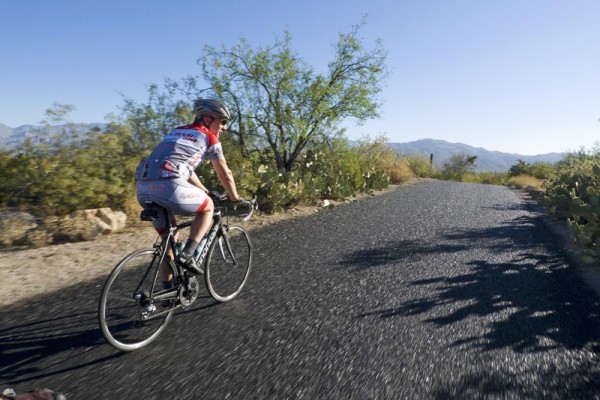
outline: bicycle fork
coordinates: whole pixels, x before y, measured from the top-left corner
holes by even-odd
[[[230,264],[237,267],[237,262],[236,260],[230,244],[229,238],[224,227],[221,227],[222,231],[221,237],[219,239],[218,243],[221,255],[223,259],[226,264]],[[231,259],[230,261],[225,251],[226,247],[227,253],[230,255]],[[224,249],[223,243],[226,245]]]

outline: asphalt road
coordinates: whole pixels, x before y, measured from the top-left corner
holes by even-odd
[[[96,322],[96,305],[102,282],[93,282],[0,313],[0,384],[24,389],[44,387],[64,392],[68,399],[359,399],[536,398],[590,399],[600,397],[600,305],[598,297],[582,282],[538,209],[504,187],[431,181],[411,186],[252,232],[256,258],[251,279],[241,296],[228,304],[216,304],[203,288],[202,296],[192,307],[177,314],[161,337],[150,346],[129,354],[120,353],[104,342]]]

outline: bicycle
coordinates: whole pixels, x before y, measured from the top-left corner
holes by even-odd
[[[168,232],[165,238],[158,237],[153,247],[135,251],[124,257],[116,266],[107,278],[101,293],[98,309],[98,319],[104,337],[110,345],[121,351],[133,351],[149,344],[156,339],[165,328],[176,310],[191,306],[198,297],[200,290],[198,276],[190,273],[175,261],[184,244],[175,240],[176,233],[192,225],[190,220],[173,226],[167,216],[167,209],[155,203],[149,203],[140,214],[141,221],[154,221],[163,213],[166,218]],[[216,205],[211,227],[200,244],[195,255],[198,265],[203,266],[205,284],[212,298],[220,302],[230,301],[238,295],[248,280],[252,261],[252,246],[248,232],[241,226],[227,223],[224,219],[231,215],[237,215],[240,211],[245,212],[244,222],[251,217],[255,207],[256,199],[250,201],[251,207],[248,211],[236,209],[236,203],[229,202],[226,196],[211,191],[210,195]],[[169,282],[169,287],[161,287],[160,267],[163,262],[172,278]],[[169,258],[169,253],[175,256]]]

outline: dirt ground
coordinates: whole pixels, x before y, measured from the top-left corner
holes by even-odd
[[[126,255],[135,250],[152,246],[157,236],[150,224],[138,230],[127,229],[123,232],[111,235],[103,236],[93,241],[69,243],[34,249],[22,249],[0,250],[0,281],[3,285],[3,294],[0,298],[0,308],[16,305],[21,301],[38,296],[46,296],[63,288],[102,277],[106,277],[118,262]],[[324,207],[310,207],[300,206],[283,213],[271,214],[255,213],[250,221],[240,223],[249,231],[266,225],[275,224],[283,220],[310,215],[320,211]],[[378,195],[397,189],[401,185],[393,185],[386,189],[373,194]],[[370,195],[362,194],[348,201],[357,201]],[[332,207],[341,203],[331,201]],[[407,184],[413,184],[419,181],[415,180]]]
[[[0,308],[16,306],[21,301],[38,296],[46,296],[63,288],[102,277],[106,277],[114,267],[124,256],[137,249],[151,247],[158,236],[148,223],[148,226],[137,230],[128,229],[121,233],[101,237],[93,241],[62,244],[35,249],[11,250],[0,250],[0,280],[3,284],[3,296],[0,296]],[[584,281],[600,296],[600,267],[582,264],[578,259],[579,249],[572,243],[566,224],[547,217],[548,226],[561,238],[563,246],[571,261]],[[307,207],[303,206],[294,208],[283,213],[271,214],[255,213],[250,221],[241,223],[249,231],[287,219],[298,218],[319,212],[324,207]],[[379,195],[397,189],[400,185],[393,185],[384,190],[376,192],[372,195]],[[524,201],[534,201],[527,193],[521,192]],[[358,201],[371,195],[363,194],[348,201]],[[406,184],[418,184],[422,179],[416,179]],[[332,201],[330,206],[336,206],[341,203]]]

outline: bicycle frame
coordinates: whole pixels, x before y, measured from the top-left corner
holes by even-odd
[[[112,346],[123,351],[132,351],[149,344],[162,332],[176,309],[185,308],[192,305],[200,296],[198,275],[189,272],[178,260],[182,245],[178,240],[178,231],[191,226],[193,222],[189,221],[178,224],[172,222],[167,209],[155,203],[147,203],[139,216],[144,221],[155,221],[164,215],[166,222],[166,230],[156,239],[153,247],[139,249],[125,256],[114,268],[107,279],[100,296],[98,316],[103,335]],[[212,298],[220,302],[230,301],[238,295],[244,286],[249,276],[252,258],[252,246],[248,233],[238,224],[229,225],[227,218],[230,214],[228,200],[220,198],[215,193],[215,211],[209,228],[194,256],[197,262],[205,268],[204,280],[208,291]],[[249,219],[253,212],[254,200],[248,214],[243,220]],[[168,283],[160,288],[161,281]],[[233,212],[237,211],[234,204]],[[230,268],[238,266],[242,268]]]
[[[220,230],[223,229],[222,217],[220,211],[215,211],[212,224],[206,236],[206,240],[197,257],[197,262],[199,265],[203,265],[205,261],[206,256],[211,245]]]
[[[175,236],[178,231],[191,226],[192,221],[188,221],[177,225],[172,225],[168,217],[167,210],[163,208],[162,211],[165,215],[168,232],[166,236],[162,238],[160,244],[156,243],[157,254],[160,258],[159,265],[166,261],[169,248],[175,258],[178,250]],[[212,222],[208,232],[205,236],[206,240],[197,257],[197,261],[199,265],[203,265],[209,249],[219,232],[224,229],[221,212],[218,210],[214,213]],[[173,299],[173,294],[179,290],[179,286],[175,284],[174,288],[158,292],[154,292],[158,278],[158,271],[153,278],[151,298],[156,302],[164,300],[169,300]],[[235,259],[226,235],[223,231],[222,235],[228,253],[236,264]],[[183,270],[175,263],[179,276],[186,276]],[[225,252],[221,243],[219,243],[221,253],[225,260]],[[135,293],[137,293],[140,287],[147,276],[147,273],[142,279]],[[188,283],[186,279],[183,283]],[[168,262],[174,262],[170,259]],[[178,308],[179,305],[173,308]]]

